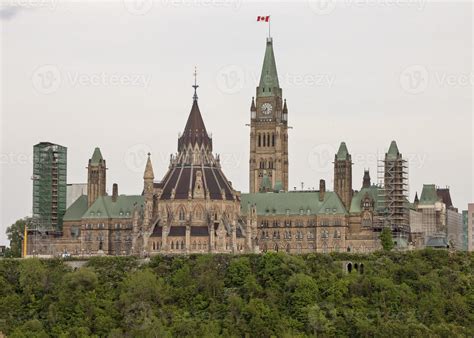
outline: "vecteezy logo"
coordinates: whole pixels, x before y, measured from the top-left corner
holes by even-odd
[[[58,68],[54,65],[42,65],[36,69],[33,73],[31,78],[32,84],[36,91],[41,94],[50,94],[56,92],[59,88],[61,84],[61,74]]]
[[[323,173],[331,172],[332,168],[332,162],[334,155],[336,152],[335,148],[331,145],[327,144],[321,144],[313,147],[308,155],[308,163],[311,169],[312,170]]]
[[[234,94],[240,91],[244,87],[245,81],[245,75],[244,71],[240,66],[234,65],[228,65],[223,67],[217,72],[216,77],[216,83],[219,90],[226,94]]]
[[[136,173],[140,173],[144,171],[146,163],[148,157],[147,154],[151,152],[151,148],[145,144],[137,144],[129,148],[128,148],[124,155],[124,160],[127,167],[131,171]]]
[[[152,9],[153,5],[153,0],[123,0],[123,3],[125,8],[130,14],[135,15],[143,15],[147,13]]]
[[[329,14],[333,12],[336,6],[336,0],[308,0],[308,3],[310,7],[313,11],[314,12],[319,15],[325,15]]]
[[[421,65],[413,65],[406,68],[400,75],[400,85],[404,91],[410,94],[419,94],[423,92],[427,89],[429,82],[429,76],[427,68]]]

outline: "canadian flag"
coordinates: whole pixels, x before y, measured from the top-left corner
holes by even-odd
[[[257,19],[258,23],[260,21],[269,22],[270,18],[270,16],[258,16]]]

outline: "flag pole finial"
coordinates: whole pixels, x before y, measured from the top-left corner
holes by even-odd
[[[195,69],[193,74],[194,78],[194,85],[192,87],[194,88],[194,92],[193,99],[195,102],[198,98],[197,93],[197,89],[199,86],[197,84],[197,68],[195,65]]]

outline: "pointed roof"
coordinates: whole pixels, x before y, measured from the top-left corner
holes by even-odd
[[[364,170],[363,183],[363,188],[369,188],[371,185],[371,179],[370,175],[369,170]]]
[[[148,153],[148,157],[144,174],[144,179],[149,179],[153,180],[154,178],[154,174],[152,165],[150,155],[152,154]]]
[[[418,195],[417,192],[416,192],[414,200],[414,203],[418,203],[419,201]]]
[[[398,147],[396,141],[393,140],[390,145],[389,149],[386,155],[387,157],[387,159],[396,159],[400,153],[399,152]]]
[[[440,200],[437,194],[436,187],[434,184],[424,184],[420,198],[420,204],[423,205],[430,205],[434,204]]]
[[[347,147],[345,143],[346,142],[341,142],[339,149],[336,155],[336,159],[339,160],[348,160],[350,155],[349,154]]]
[[[103,158],[99,147],[96,147],[93,154],[91,159],[90,162],[92,164],[98,165]]]
[[[184,145],[192,144],[192,145],[196,144],[208,146],[212,145],[211,139],[208,135],[197,101],[197,96],[193,100],[192,108],[182,135],[178,141],[178,150],[181,150]]]
[[[261,96],[268,96],[276,94],[269,90],[275,88],[280,88],[278,78],[277,70],[273,48],[272,38],[267,38],[266,47],[263,65],[260,79],[259,86],[258,94]]]

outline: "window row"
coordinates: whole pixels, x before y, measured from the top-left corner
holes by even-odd
[[[257,136],[257,146],[260,147],[270,147],[270,146],[274,147],[275,145],[275,134],[273,133],[258,133]]]

